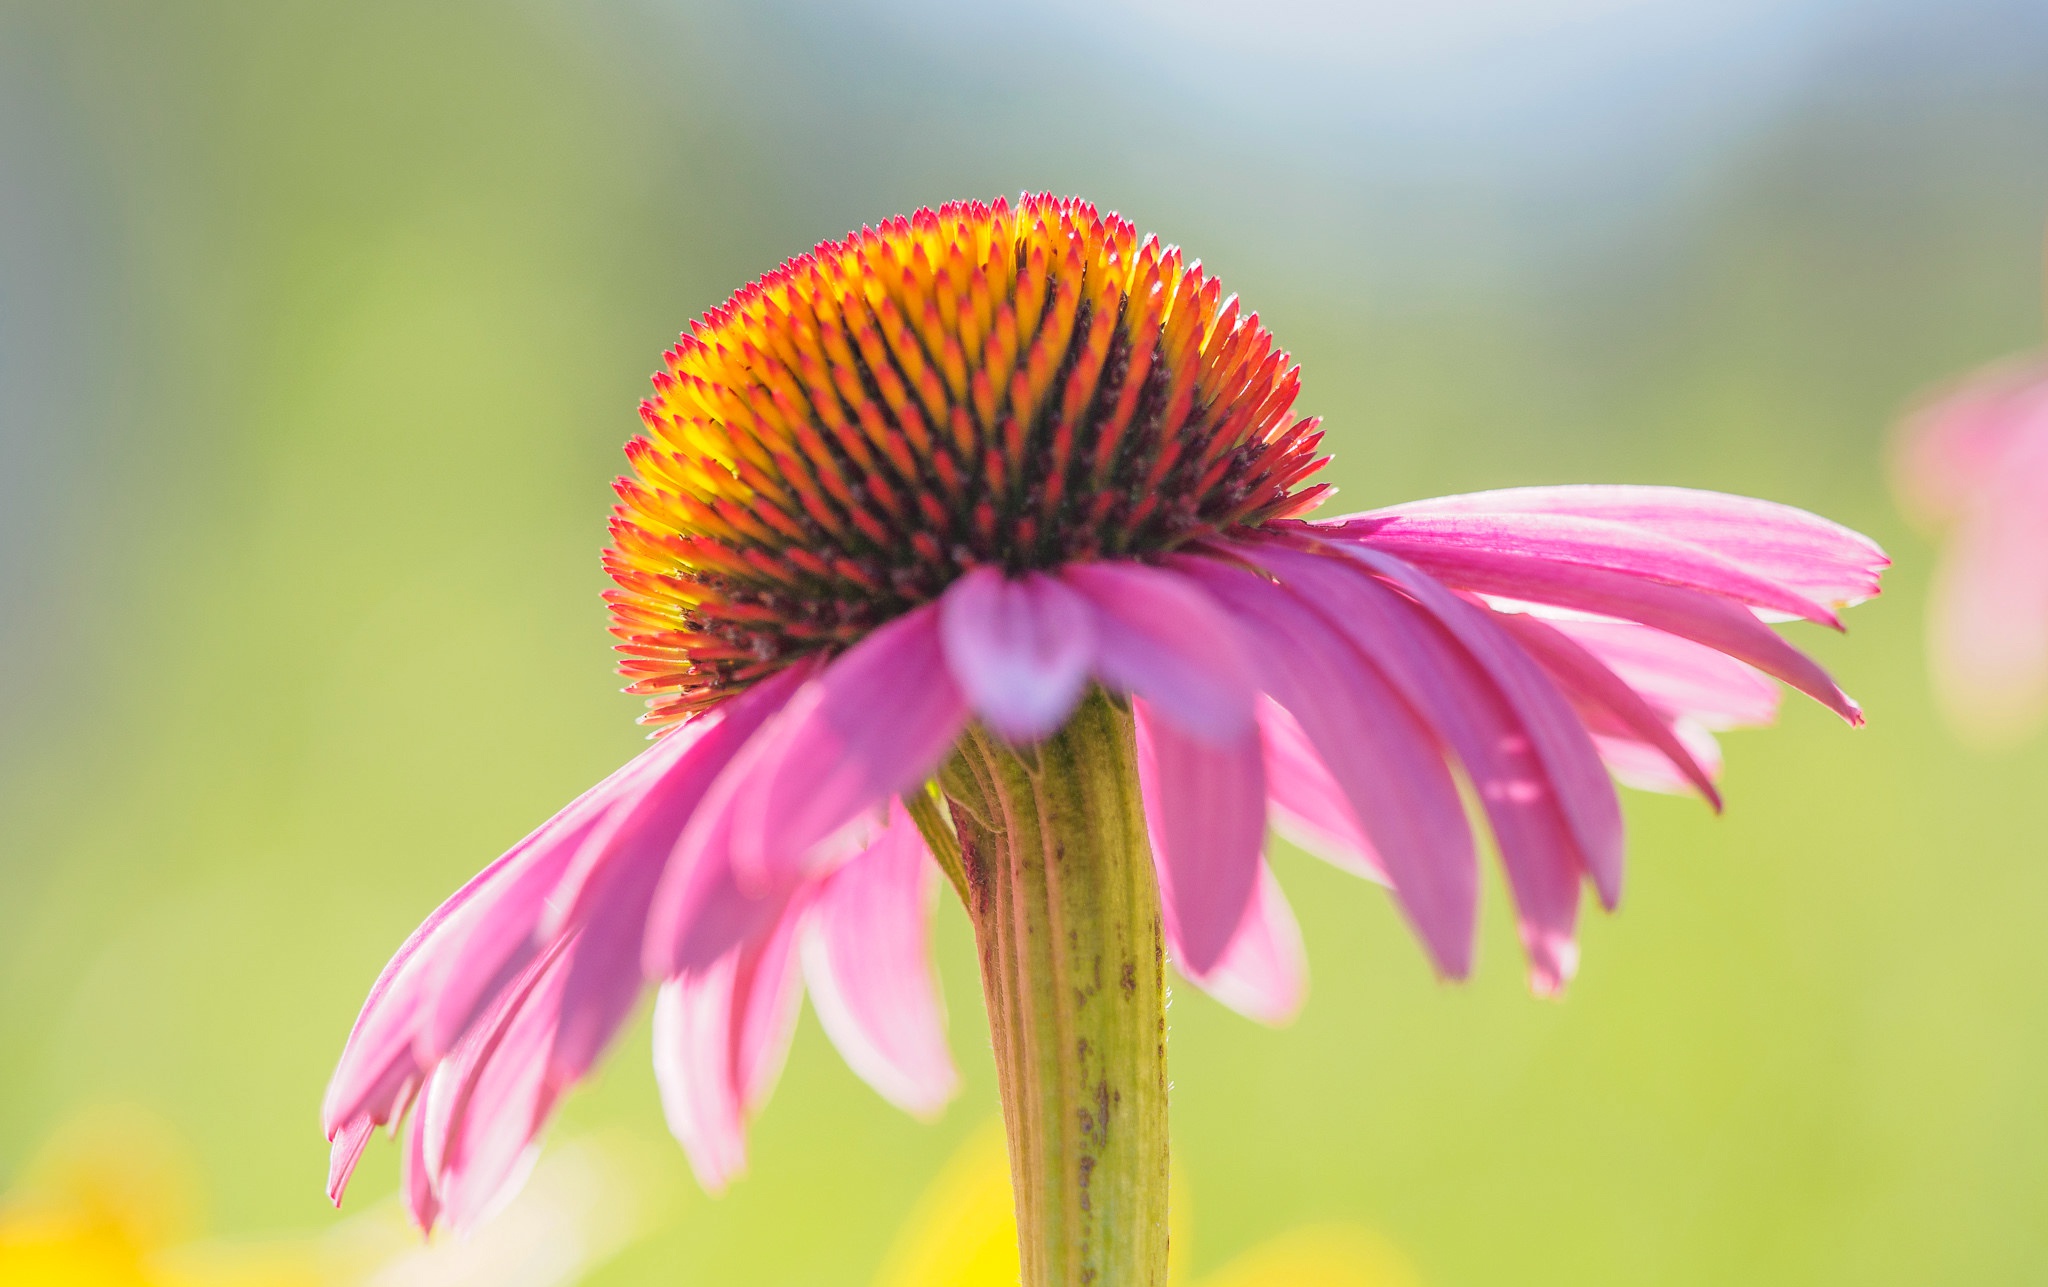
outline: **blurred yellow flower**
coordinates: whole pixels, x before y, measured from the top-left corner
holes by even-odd
[[[919,1199],[875,1279],[875,1287],[1015,1287],[1021,1276],[1011,1185],[1001,1122],[994,1119],[970,1137]],[[1267,1241],[1199,1281],[1194,1287],[1418,1287],[1419,1281],[1404,1259],[1387,1241],[1352,1225],[1325,1225],[1301,1228]],[[1187,1205],[1184,1180],[1177,1172],[1173,1179],[1170,1282],[1186,1283]]]
[[[0,1203],[0,1282],[9,1287],[320,1287],[322,1282],[309,1253],[287,1247],[218,1252],[189,1245],[196,1220],[196,1183],[165,1127],[139,1111],[107,1109],[78,1117],[57,1132]]]
[[[165,1125],[140,1111],[98,1109],[60,1128],[0,1201],[0,1287],[568,1287],[652,1228],[654,1215],[674,1197],[672,1181],[624,1141],[577,1140],[555,1150],[507,1207],[465,1239],[426,1242],[407,1223],[394,1201],[387,1201],[317,1237],[235,1244],[199,1241],[198,1180]]]

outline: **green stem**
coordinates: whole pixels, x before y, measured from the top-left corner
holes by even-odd
[[[1024,1287],[1158,1287],[1166,1281],[1168,1156],[1163,951],[1158,896],[1142,811],[1130,712],[1098,691],[1088,698],[1061,732],[1035,747],[1015,749],[978,727],[969,730],[939,779],[952,815],[977,943],[999,1075],[1016,1201]]]

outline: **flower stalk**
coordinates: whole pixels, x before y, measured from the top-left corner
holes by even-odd
[[[1168,1157],[1164,953],[1157,888],[1139,788],[1132,718],[1128,708],[1097,690],[1058,734],[1035,746],[1016,748],[976,725],[963,738],[939,777],[958,839],[992,1033],[1009,1147],[1025,1287],[1156,1286],[1166,1281]]]

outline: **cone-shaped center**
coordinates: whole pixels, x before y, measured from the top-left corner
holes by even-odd
[[[939,593],[967,569],[987,563],[1018,571],[1096,557],[1153,557],[1195,539],[1304,512],[1319,498],[1316,421],[1292,418],[1299,374],[1262,326],[1181,253],[1078,200],[1031,196],[1019,202],[948,204],[823,244],[746,288],[704,318],[670,352],[641,413],[648,432],[627,446],[635,475],[620,480],[606,565],[618,588],[608,593],[631,691],[650,694],[648,723],[680,719],[805,655],[839,648]]]

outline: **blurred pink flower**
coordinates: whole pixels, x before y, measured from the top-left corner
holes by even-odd
[[[1996,364],[1932,399],[1903,423],[1893,460],[1895,488],[1911,518],[1946,535],[1947,546],[1930,601],[1929,652],[1937,694],[1952,723],[1967,736],[1989,743],[2013,740],[2034,729],[2048,711],[2048,363],[2036,358]]]
[[[1553,992],[1572,974],[1582,881],[1610,908],[1621,897],[1623,825],[1611,778],[1716,798],[1714,730],[1772,718],[1777,677],[1857,723],[1859,710],[1822,670],[1765,624],[1766,615],[1839,626],[1833,608],[1875,594],[1884,556],[1869,540],[1810,514],[1761,501],[1653,486],[1537,488],[1443,498],[1322,523],[1301,520],[1323,497],[1317,421],[1292,414],[1300,377],[1263,327],[1197,265],[1079,200],[1033,197],[920,212],[824,245],[738,293],[672,349],[643,410],[606,557],[624,670],[668,734],[532,833],[435,911],[376,980],[323,1105],[337,1200],[372,1129],[410,1115],[404,1185],[418,1222],[472,1225],[518,1175],[562,1093],[589,1072],[647,988],[655,988],[654,1057],[668,1118],[704,1185],[717,1189],[744,1167],[744,1124],[773,1086],[806,988],[828,1034],[857,1073],[906,1110],[934,1112],[956,1086],[926,944],[935,870],[923,837],[949,840],[926,786],[972,720],[1014,745],[1056,734],[1095,686],[1129,698],[1166,945],[1180,971],[1235,1009],[1270,1023],[1291,1017],[1305,994],[1302,936],[1262,853],[1268,821],[1344,868],[1386,885],[1442,975],[1462,978],[1472,965],[1479,870],[1457,774],[1471,785],[1498,842],[1537,990]]]
[[[743,1169],[743,1124],[774,1083],[806,983],[824,1028],[858,1074],[907,1110],[935,1111],[956,1085],[925,941],[936,870],[896,794],[918,790],[971,717],[1025,742],[1057,729],[1091,680],[1133,697],[1168,938],[1182,972],[1242,1012],[1279,1022],[1299,1005],[1305,974],[1299,929],[1260,852],[1268,821],[1345,869],[1387,885],[1441,973],[1461,978],[1471,965],[1479,871],[1452,766],[1471,782],[1500,845],[1536,989],[1552,992],[1572,974],[1581,880],[1610,908],[1622,892],[1622,824],[1606,764],[1647,787],[1715,795],[1713,730],[1772,718],[1774,675],[1857,723],[1859,710],[1820,668],[1764,624],[1760,613],[1839,625],[1832,607],[1874,595],[1884,557],[1869,540],[1808,513],[1756,500],[1654,487],[1558,487],[1453,496],[1322,523],[1278,522],[1251,539],[1215,540],[1158,564],[1094,561],[1014,579],[984,567],[826,663],[800,662],[676,729],[544,824],[439,908],[384,969],[349,1040],[324,1105],[337,1200],[370,1130],[413,1110],[405,1151],[407,1193],[421,1224],[473,1222],[518,1171],[562,1092],[587,1073],[647,985],[656,986],[655,1061],[669,1119],[704,1184],[715,1189]]]

